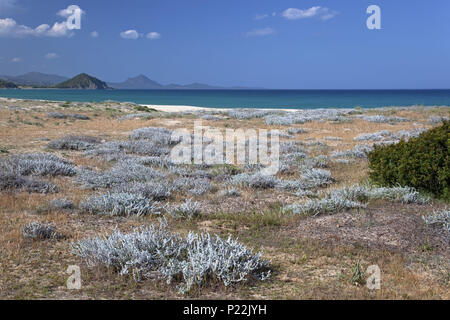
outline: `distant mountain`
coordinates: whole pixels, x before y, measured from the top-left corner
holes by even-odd
[[[136,76],[138,77],[128,78],[125,82],[119,83],[107,83],[111,88],[118,89],[145,89],[149,90],[154,89],[219,89],[222,87],[215,87],[204,84],[199,83],[195,83],[187,85],[181,85],[175,84],[163,85],[143,75]]]
[[[180,90],[203,90],[226,89],[233,89],[237,90],[242,89],[261,89],[263,88],[233,87],[224,87],[216,86],[200,83],[194,83],[185,85],[173,84],[164,85],[148,78],[146,75],[140,75],[130,78],[123,82],[117,83],[110,82],[106,83],[86,74],[81,74],[76,77],[71,79],[62,76],[35,72],[30,72],[25,74],[17,76],[0,76],[0,80],[13,83],[19,86],[46,87],[64,88],[97,89],[106,89],[110,88],[117,89],[144,89],[148,90],[157,89]]]
[[[42,87],[49,86],[53,86],[57,84],[67,80],[68,78],[61,76],[57,75],[47,74],[36,72],[30,72],[25,74],[17,76],[0,76],[0,79],[7,81],[13,82],[17,85],[34,86],[38,86]]]
[[[0,80],[0,88],[17,88],[17,85],[12,82],[11,82]]]
[[[227,89],[227,88],[216,86],[211,86],[206,84],[198,83],[193,83],[191,84],[186,85],[170,84],[165,86],[165,89],[175,89],[184,90],[203,90],[222,89]]]
[[[96,90],[109,89],[108,85],[104,82],[96,78],[84,73],[83,73],[74,77],[55,86],[55,88],[64,89],[92,89]]]
[[[108,83],[108,86],[115,89],[145,89],[149,90],[154,89],[161,89],[184,90],[202,90],[225,89],[249,89],[251,88],[239,87],[235,87],[229,88],[216,86],[212,86],[207,84],[198,83],[194,83],[185,85],[173,84],[164,85],[152,80],[147,77],[143,75],[136,76],[138,77],[129,78],[125,81],[120,83]]]
[[[115,89],[164,89],[164,86],[157,82],[152,80],[147,77],[143,75],[139,75],[139,76],[131,78],[128,78],[125,82],[119,83],[108,83],[108,86]]]

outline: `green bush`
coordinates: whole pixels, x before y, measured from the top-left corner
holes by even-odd
[[[450,133],[450,121],[444,121],[443,125],[423,133],[418,138],[412,138],[407,142],[403,140],[397,144],[385,146],[376,146],[372,152],[368,154],[370,173],[370,177],[374,183],[386,186],[400,185],[413,187],[419,190],[433,194],[438,197],[445,199],[450,199],[450,174],[449,155]]]

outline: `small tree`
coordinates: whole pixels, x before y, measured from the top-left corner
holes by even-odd
[[[395,185],[410,186],[422,191],[431,193],[438,197],[445,199],[450,199],[450,174],[449,155],[450,133],[450,121],[444,121],[443,125],[423,133],[418,138],[412,138],[407,142],[403,140],[397,144],[385,146],[375,146],[374,150],[368,154],[370,173],[370,177],[373,182],[382,185],[391,186]]]

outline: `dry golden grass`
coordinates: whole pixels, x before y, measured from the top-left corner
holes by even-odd
[[[170,227],[179,232],[206,231],[225,236],[232,234],[250,247],[263,251],[265,258],[272,261],[274,273],[270,281],[226,288],[214,283],[194,291],[185,297],[178,294],[176,288],[157,281],[149,280],[137,283],[130,278],[122,277],[101,268],[89,269],[69,250],[71,242],[91,237],[110,234],[115,227],[126,232],[137,226],[156,223],[156,217],[130,218],[101,216],[45,210],[46,206],[53,198],[66,196],[77,203],[93,192],[81,189],[68,178],[54,178],[53,182],[61,189],[57,195],[42,195],[22,193],[0,193],[0,299],[166,299],[170,298],[265,299],[450,299],[448,251],[425,244],[411,252],[400,252],[382,247],[370,248],[360,244],[348,244],[308,239],[297,231],[299,225],[303,223],[304,217],[288,216],[280,213],[281,205],[295,201],[294,196],[278,191],[256,191],[242,188],[242,195],[234,205],[212,193],[196,198],[211,209],[199,218],[190,221],[168,218]],[[125,139],[132,130],[147,126],[183,127],[192,128],[194,117],[143,119],[123,121],[116,119],[125,112],[111,111],[108,104],[90,105],[76,105],[70,108],[61,108],[61,104],[41,102],[36,110],[29,109],[38,103],[17,101],[12,104],[23,107],[23,111],[0,109],[0,147],[14,153],[45,151],[46,138],[53,140],[71,134],[96,136],[106,140]],[[304,128],[309,132],[288,141],[312,139],[322,141],[331,147],[318,150],[311,148],[311,154],[330,154],[332,150],[347,150],[358,144],[352,139],[359,134],[385,130],[395,131],[430,126],[427,120],[431,115],[449,116],[450,111],[442,108],[411,111],[385,111],[396,116],[406,117],[415,121],[395,124],[379,124],[358,120],[348,123],[314,122],[294,126]],[[362,159],[350,164],[332,164],[330,168],[336,181],[332,188],[357,183],[367,179],[367,163]],[[20,228],[31,221],[51,222],[67,237],[61,240],[33,241],[23,239]],[[382,271],[382,289],[372,291],[363,286],[351,283],[352,269],[359,260],[364,268],[373,264],[379,265]],[[286,127],[268,126],[260,119],[246,120],[229,119],[217,121],[203,121],[204,125],[223,128],[251,128],[284,129]],[[78,152],[56,152],[80,166],[90,166],[105,170],[109,165],[99,160],[85,158]],[[65,285],[68,276],[65,271],[69,265],[80,265],[82,269],[82,290],[68,290]],[[56,110],[62,112],[78,112],[90,116],[90,121],[47,119],[46,112]],[[395,215],[400,209],[385,202],[382,206],[385,214]],[[420,211],[404,206],[401,210],[420,216]],[[343,141],[324,141],[327,136],[340,137]],[[132,107],[121,105],[126,112],[132,112]],[[0,101],[0,106],[13,105],[7,101]],[[178,195],[173,201],[182,201]]]

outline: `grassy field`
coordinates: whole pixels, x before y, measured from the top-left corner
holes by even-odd
[[[394,142],[438,125],[440,117],[450,117],[450,107],[389,108],[364,110],[356,109],[344,114],[318,113],[302,120],[290,121],[293,113],[255,115],[250,112],[239,114],[211,111],[178,113],[161,112],[129,103],[59,103],[0,99],[0,156],[2,161],[18,155],[33,153],[49,153],[70,161],[77,173],[70,175],[44,175],[38,178],[56,186],[58,193],[41,193],[5,187],[0,193],[0,299],[311,299],[450,299],[450,283],[449,236],[442,229],[427,226],[421,218],[446,208],[447,203],[432,198],[424,204],[419,201],[403,201],[399,198],[373,197],[353,209],[342,207],[298,214],[286,209],[293,203],[304,209],[304,204],[324,197],[327,192],[345,187],[369,184],[367,158],[344,152],[363,144],[371,145],[376,141]],[[222,129],[281,129],[280,141],[285,147],[285,169],[276,175],[274,185],[267,187],[254,187],[250,184],[232,182],[238,174],[254,174],[253,169],[237,166],[161,166],[146,164],[139,167],[152,168],[163,176],[157,185],[177,185],[158,203],[171,231],[186,234],[190,232],[206,232],[226,238],[231,235],[269,261],[272,274],[268,280],[239,283],[227,286],[213,277],[185,294],[180,294],[176,284],[152,278],[135,281],[132,276],[122,276],[103,266],[88,267],[83,260],[72,252],[71,244],[80,240],[109,235],[117,229],[125,233],[133,231],[135,227],[157,224],[161,215],[117,215],[88,212],[83,204],[91,196],[114,191],[112,186],[89,188],[84,183],[88,173],[100,180],[102,171],[121,179],[118,163],[125,160],[136,161],[150,155],[152,161],[161,156],[142,148],[142,139],[137,139],[118,149],[109,149],[104,146],[110,141],[129,142],[132,131],[147,127],[174,129],[183,128],[191,129],[199,118],[208,126]],[[33,221],[53,224],[61,237],[46,240],[28,239],[23,236],[22,228]],[[87,136],[97,138],[78,150],[48,147],[49,143],[68,136]],[[170,209],[189,198],[198,203],[200,212],[191,218],[170,215]],[[378,265],[381,271],[381,290],[369,290],[366,286],[364,273],[369,265]],[[82,284],[80,291],[66,289],[68,265],[80,265]],[[330,171],[331,179],[312,184],[305,178],[314,170]],[[55,208],[50,205],[52,199],[69,199],[75,206],[71,209]],[[286,187],[285,181],[308,183],[303,189]],[[354,138],[367,133],[379,133],[375,139]],[[135,181],[131,178],[122,186],[126,188]],[[233,195],[222,192],[233,189]],[[154,181],[144,180],[150,187]]]

